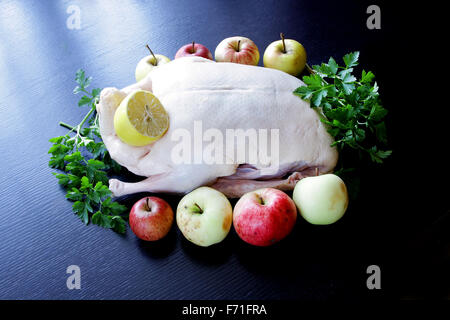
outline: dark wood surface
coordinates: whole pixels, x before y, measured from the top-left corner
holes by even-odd
[[[0,1],[0,220],[0,299],[300,299],[311,300],[415,297],[448,295],[448,276],[441,276],[448,267],[448,206],[437,201],[445,198],[443,191],[428,184],[422,197],[411,191],[418,179],[424,179],[408,152],[413,143],[407,132],[403,110],[415,106],[398,95],[398,82],[391,72],[405,67],[400,62],[414,60],[400,51],[408,30],[398,22],[403,12],[377,0],[382,9],[382,30],[369,30],[366,26],[368,1],[97,1],[4,1]],[[148,42],[154,51],[172,58],[179,47],[194,40],[205,45],[212,51],[221,40],[229,36],[242,35],[253,39],[262,53],[268,44],[276,40],[280,32],[303,43],[308,53],[308,64],[317,64],[333,56],[338,59],[350,51],[359,50],[364,68],[375,72],[385,106],[390,110],[388,128],[393,155],[382,168],[369,166],[361,173],[360,197],[352,202],[344,218],[332,226],[311,226],[300,218],[291,236],[270,248],[249,247],[232,231],[223,243],[209,248],[196,247],[185,240],[175,225],[165,240],[155,243],[145,243],[137,239],[130,230],[123,236],[94,225],[85,226],[72,212],[71,206],[48,166],[49,138],[64,134],[65,129],[57,125],[60,120],[76,125],[85,113],[75,105],[79,99],[72,94],[75,71],[81,67],[94,77],[93,87],[123,87],[133,82],[136,63],[147,53],[144,45]],[[382,275],[382,291],[369,291],[366,286],[366,268],[372,264],[380,265]],[[67,290],[66,267],[79,264],[82,275],[82,290]],[[66,27],[67,7],[75,3],[81,10],[81,30],[71,30]],[[414,136],[414,148],[427,148],[427,141],[418,134]],[[179,197],[162,195],[175,208]],[[128,207],[143,194],[125,199]]]

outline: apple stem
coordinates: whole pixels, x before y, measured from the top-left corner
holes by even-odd
[[[262,197],[258,195],[256,195],[261,205],[265,205],[264,201]]]
[[[285,42],[284,34],[282,33],[280,33],[280,36],[282,40],[283,48],[283,53],[286,53],[286,49]]]
[[[319,176],[319,169],[317,166],[315,169],[316,176]]]
[[[192,52],[190,53],[195,53],[195,41],[192,41]]]
[[[157,60],[156,57],[151,49],[147,43],[146,46],[146,47],[154,58],[155,60],[155,64]]]
[[[197,203],[194,203],[194,206],[196,206],[198,210],[196,210],[196,213],[198,213],[202,214],[203,212],[203,211]]]
[[[240,48],[240,44],[241,40],[238,40],[237,48],[237,52],[239,52]]]
[[[147,211],[151,212],[151,207],[150,207],[148,202],[149,200],[149,198],[146,198],[146,203],[147,209],[146,207]]]

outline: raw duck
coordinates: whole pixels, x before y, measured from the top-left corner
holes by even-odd
[[[294,89],[305,84],[301,80],[278,70],[232,63],[219,63],[199,57],[187,57],[174,60],[155,69],[139,82],[120,90],[112,87],[103,89],[97,107],[101,137],[112,158],[133,173],[146,178],[136,184],[113,179],[109,180],[109,187],[115,196],[144,192],[185,194],[198,187],[208,185],[222,192],[229,197],[239,197],[245,193],[259,188],[270,187],[291,191],[299,179],[316,174],[316,167],[321,174],[331,172],[335,167],[338,156],[336,148],[330,146],[333,140],[320,120],[319,111],[310,108],[309,103],[292,94]],[[194,124],[201,120],[203,135],[210,128],[219,129],[223,134],[224,147],[226,129],[268,129],[269,142],[271,129],[279,129],[278,163],[251,162],[248,156],[249,152],[267,152],[270,156],[270,151],[258,150],[260,144],[247,144],[245,158],[238,159],[235,155],[237,147],[223,152],[221,163],[179,163],[170,155],[181,142],[173,138],[182,129],[194,139]],[[126,95],[138,89],[150,91],[160,100],[170,117],[169,129],[161,139],[147,146],[135,147],[123,143],[115,133],[113,121],[115,111]],[[202,142],[203,151],[216,140]],[[196,156],[192,148],[192,160]]]

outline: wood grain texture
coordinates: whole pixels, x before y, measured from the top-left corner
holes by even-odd
[[[72,213],[71,206],[48,167],[49,138],[63,134],[66,130],[58,126],[59,120],[76,125],[85,113],[76,106],[77,97],[72,94],[75,72],[79,67],[94,77],[93,85],[122,87],[133,82],[135,66],[141,57],[148,54],[144,45],[148,43],[154,51],[172,58],[179,47],[194,40],[205,45],[212,51],[221,40],[229,36],[242,35],[249,37],[258,45],[262,57],[265,47],[277,38],[281,31],[289,38],[300,40],[307,49],[310,65],[327,60],[329,56],[340,57],[352,50],[361,50],[362,64],[375,72],[383,90],[389,85],[386,47],[391,44],[393,13],[386,10],[381,31],[370,31],[365,26],[367,4],[363,1],[166,1],[4,1],[0,1],[0,193],[0,299],[296,299],[321,300],[334,298],[361,299],[373,295],[365,288],[366,266],[375,263],[388,270],[397,262],[392,244],[396,234],[394,227],[382,222],[394,214],[398,207],[387,208],[397,181],[391,178],[392,185],[377,191],[378,203],[371,200],[374,191],[381,183],[366,179],[361,200],[352,204],[346,216],[333,226],[315,227],[299,219],[294,232],[285,240],[270,248],[253,248],[242,242],[233,230],[223,243],[209,248],[196,247],[186,241],[175,226],[165,240],[149,244],[138,240],[129,229],[125,237],[92,225],[86,226]],[[73,264],[79,265],[82,273],[81,290],[67,290],[66,285],[66,267]],[[81,8],[81,30],[70,30],[66,28],[67,8],[72,3]],[[368,178],[386,179],[400,160],[393,159],[386,169],[367,173]],[[175,208],[179,197],[161,195]],[[144,194],[124,199],[129,206]],[[399,144],[400,136],[393,131],[393,145]],[[388,284],[384,295],[391,295]]]

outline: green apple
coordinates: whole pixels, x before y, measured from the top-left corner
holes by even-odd
[[[285,39],[283,34],[281,33],[281,40],[276,41],[271,43],[265,50],[263,58],[263,62],[265,67],[277,69],[285,72],[294,76],[299,75],[303,70],[306,64],[307,57],[306,52],[302,44],[294,40],[290,39]]]
[[[344,215],[348,205],[348,196],[347,189],[343,180],[339,177],[333,174],[322,175],[304,178],[297,183],[293,192],[293,199],[302,217],[312,224],[319,225],[325,225],[334,223]]]
[[[176,219],[177,224],[180,230],[187,239],[197,245],[206,247],[220,242],[226,237],[230,230],[232,222],[232,207],[228,199],[221,192],[209,187],[200,187],[184,196],[180,201],[177,208]]]
[[[147,76],[147,74],[155,68],[159,66],[167,63],[171,61],[169,58],[163,55],[159,54],[154,54],[151,50],[147,44],[146,48],[147,47],[151,54],[145,57],[140,60],[136,67],[135,74],[136,82],[138,82]]]

